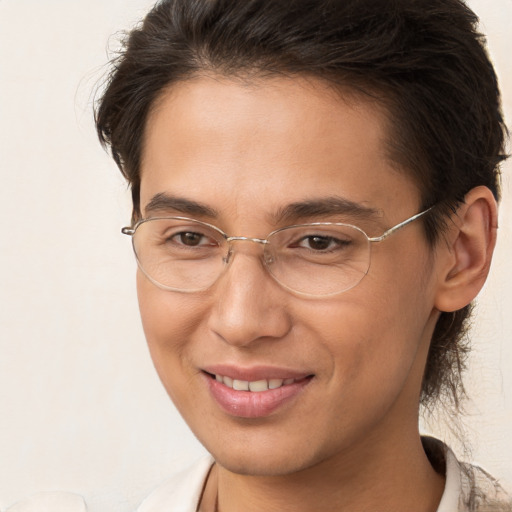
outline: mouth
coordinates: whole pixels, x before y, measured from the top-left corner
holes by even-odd
[[[279,377],[273,375],[263,379],[261,375],[250,380],[246,380],[222,373],[212,373],[202,370],[210,395],[221,410],[231,416],[242,418],[262,418],[270,415],[299,399],[314,379],[314,375],[297,375],[293,377],[286,375]],[[242,377],[242,375],[235,376]]]
[[[277,378],[263,379],[251,381],[237,379],[227,376],[205,372],[209,377],[226,386],[227,387],[236,391],[244,391],[256,393],[265,392],[265,391],[278,389],[284,386],[289,386],[297,382],[300,382],[313,377],[313,375],[297,378]]]

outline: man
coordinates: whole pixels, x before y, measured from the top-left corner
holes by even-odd
[[[418,408],[450,392],[456,405],[464,350],[461,341],[472,302],[486,280],[496,238],[499,165],[504,158],[504,129],[496,78],[476,29],[476,16],[459,0],[404,1],[260,0],[166,0],[156,5],[139,28],[131,33],[97,110],[98,132],[132,186],[133,223],[123,231],[132,237],[139,268],[137,280],[142,319],[152,358],[165,388],[196,436],[213,456],[180,478],[163,486],[142,505],[139,511],[176,510],[211,512],[373,510],[441,512],[468,510],[509,509],[500,489],[475,468],[458,463],[449,448],[431,439],[422,439],[418,431]]]

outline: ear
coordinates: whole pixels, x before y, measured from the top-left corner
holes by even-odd
[[[496,241],[497,225],[497,205],[492,192],[486,187],[480,186],[471,190],[465,197],[464,202],[451,218],[444,241],[440,241],[437,252],[440,273],[435,301],[435,307],[441,312],[451,312],[462,308],[469,304],[477,295],[483,286],[488,274]]]

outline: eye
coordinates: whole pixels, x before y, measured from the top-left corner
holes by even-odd
[[[351,241],[347,239],[342,239],[330,236],[314,234],[302,237],[299,241],[294,244],[295,247],[298,247],[320,252],[329,252],[344,248],[350,245]]]
[[[216,241],[210,237],[198,232],[188,231],[182,231],[174,234],[168,238],[168,240],[178,245],[181,245],[189,247],[211,247],[217,245]]]

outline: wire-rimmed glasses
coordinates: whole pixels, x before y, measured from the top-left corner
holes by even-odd
[[[228,266],[232,256],[235,242],[251,242],[261,244],[263,248],[261,260],[273,278],[282,286],[298,294],[314,297],[322,297],[338,294],[356,286],[368,272],[370,265],[371,244],[380,242],[431,210],[430,208],[405,220],[376,237],[370,237],[361,229],[353,225],[333,222],[293,225],[275,230],[264,239],[228,235],[212,224],[185,217],[157,217],[139,220],[133,227],[123,227],[122,233],[132,236],[132,243],[139,268],[152,283],[165,290],[181,292],[197,292],[206,290],[214,284]]]

